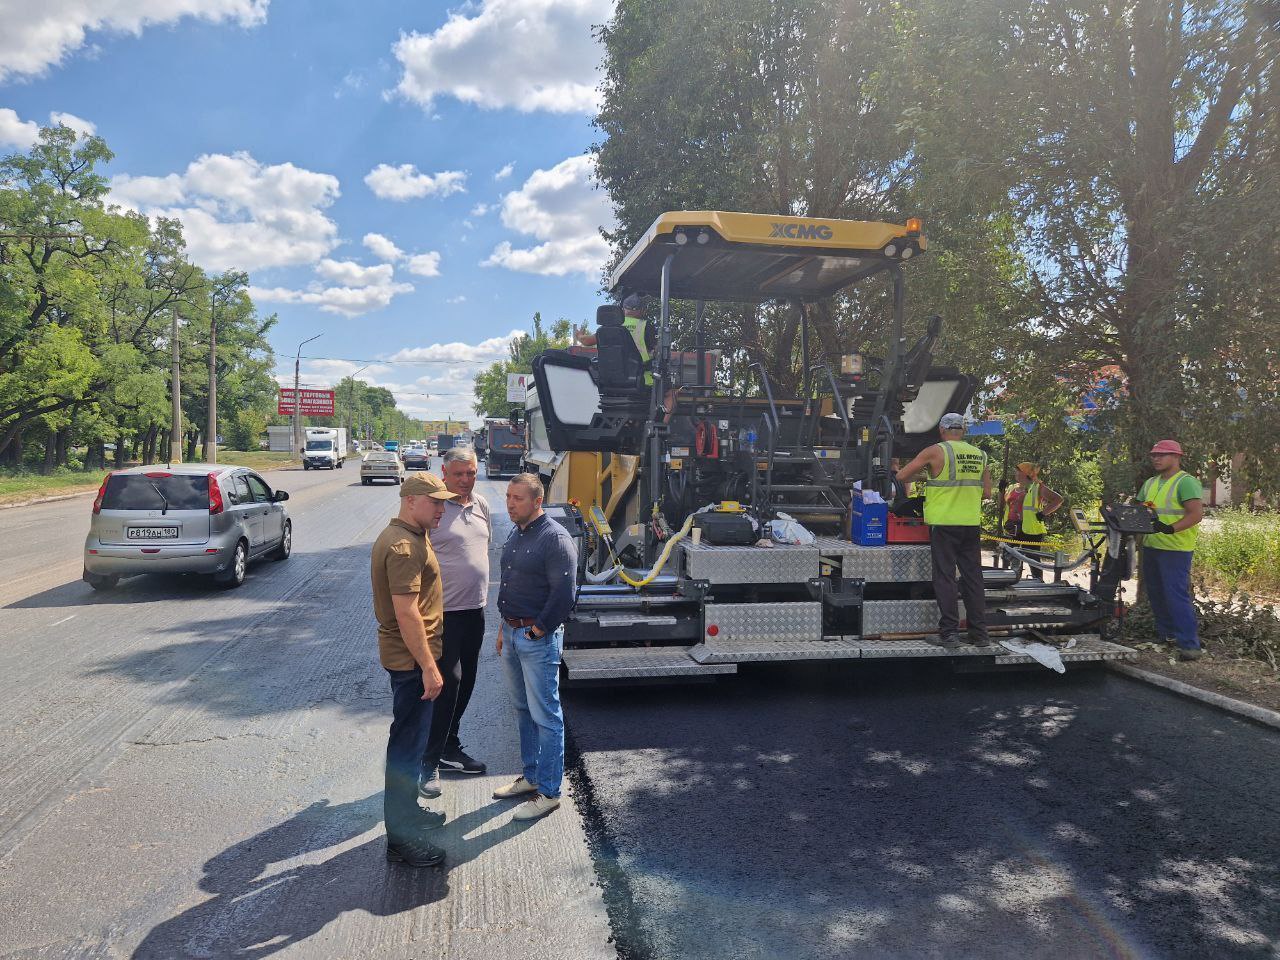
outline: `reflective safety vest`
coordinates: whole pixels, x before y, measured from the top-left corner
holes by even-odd
[[[652,385],[653,379],[650,354],[646,340],[647,321],[643,318],[626,316],[623,321],[623,325],[630,333],[635,343],[644,366],[645,385]]]
[[[1146,479],[1137,497],[1141,502],[1153,504],[1159,519],[1170,525],[1185,516],[1185,508],[1177,496],[1177,489],[1181,480],[1190,475],[1183,471],[1179,471],[1167,480],[1154,476]],[[1193,526],[1173,534],[1153,533],[1144,536],[1143,545],[1154,549],[1180,551],[1194,551],[1197,541],[1197,527]]]
[[[980,449],[964,441],[942,441],[938,444],[944,455],[944,464],[940,475],[929,479],[926,486],[924,517],[927,525],[950,526],[979,526],[981,522],[981,506],[983,490],[983,476],[987,463],[987,455]]]
[[[1041,507],[1041,485],[1037,480],[1027,486],[1023,499],[1020,526],[1020,532],[1024,534],[1037,535],[1046,533],[1047,529],[1043,522],[1035,514]],[[1009,522],[1010,503],[1006,500],[1002,525]]]

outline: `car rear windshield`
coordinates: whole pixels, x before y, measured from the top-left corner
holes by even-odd
[[[166,505],[170,510],[207,510],[209,505],[209,480],[207,475],[158,475],[153,477],[142,474],[117,474],[109,478],[102,505],[103,510],[149,510],[164,509]]]

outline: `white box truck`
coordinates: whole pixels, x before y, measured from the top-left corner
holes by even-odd
[[[307,427],[304,432],[304,446],[302,450],[304,470],[325,468],[332,469],[341,468],[347,456],[347,432],[345,428],[323,428]]]

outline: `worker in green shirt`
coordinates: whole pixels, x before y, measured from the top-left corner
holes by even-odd
[[[643,296],[631,293],[622,303],[624,314],[623,327],[628,330],[637,348],[644,370],[644,384],[652,387],[653,379],[651,357],[651,333],[647,320]],[[597,336],[583,329],[575,331],[575,340],[579,345],[590,347],[597,346]]]
[[[1175,440],[1161,440],[1151,449],[1150,458],[1156,474],[1144,481],[1137,498],[1155,510],[1154,532],[1144,537],[1141,554],[1141,575],[1154,616],[1158,640],[1177,643],[1180,660],[1198,660],[1203,653],[1198,636],[1198,624],[1191,592],[1190,576],[1197,535],[1196,527],[1204,517],[1202,482],[1181,469],[1182,447]]]

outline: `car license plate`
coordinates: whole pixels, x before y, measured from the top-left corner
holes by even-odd
[[[134,540],[178,539],[179,534],[179,528],[175,526],[166,526],[162,527],[132,527],[127,529],[126,533],[127,539]]]

